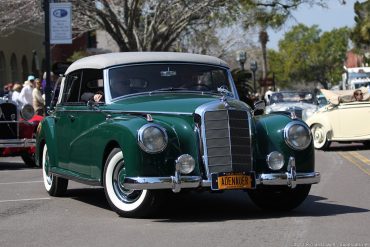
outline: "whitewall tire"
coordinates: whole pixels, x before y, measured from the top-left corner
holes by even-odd
[[[48,149],[46,143],[43,148],[42,157],[42,164],[43,180],[44,186],[49,195],[54,196],[60,196],[64,195],[67,189],[68,185],[68,180],[63,178],[54,176],[54,175],[49,172],[50,167]]]
[[[131,190],[125,189],[122,185],[123,180],[126,174],[125,165],[123,154],[121,150],[115,147],[111,152],[106,161],[104,172],[104,189],[106,197],[112,209],[117,213],[122,216],[127,217],[140,217],[147,216],[155,207],[159,198],[158,199],[159,191],[141,190]]]

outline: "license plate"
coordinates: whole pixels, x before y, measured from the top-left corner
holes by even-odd
[[[211,189],[214,190],[238,189],[250,189],[255,187],[254,174],[252,173],[246,173],[242,172],[244,173],[224,173],[212,174],[212,184]]]

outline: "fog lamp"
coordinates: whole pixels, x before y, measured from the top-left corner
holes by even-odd
[[[284,163],[284,156],[280,153],[276,151],[274,151],[267,155],[267,159],[266,160],[269,168],[273,170],[279,170],[283,167]]]
[[[182,154],[184,155],[179,156],[177,160],[176,161],[176,169],[180,171],[183,174],[188,174],[192,172],[194,170],[195,166],[195,161],[191,155],[187,154]]]

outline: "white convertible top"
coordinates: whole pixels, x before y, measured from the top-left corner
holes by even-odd
[[[102,69],[113,66],[118,65],[147,62],[179,62],[202,63],[225,66],[229,66],[224,61],[218,58],[210,56],[204,55],[194,54],[188,53],[166,52],[123,52],[119,53],[111,53],[96,55],[91,56],[80,59],[71,64],[65,73],[66,74],[79,69]]]
[[[353,97],[352,97],[355,90],[331,90],[322,89],[320,90],[326,98],[331,104],[338,105],[339,103],[343,103],[354,102],[354,101]],[[368,101],[370,100],[370,96],[367,88],[363,87],[356,89],[357,90],[361,90],[363,94],[363,101]]]

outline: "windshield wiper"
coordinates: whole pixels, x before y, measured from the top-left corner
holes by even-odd
[[[164,87],[166,88],[162,88],[150,91],[150,93],[154,92],[167,91],[176,91],[187,90],[186,88],[178,87],[180,88],[172,87]]]

